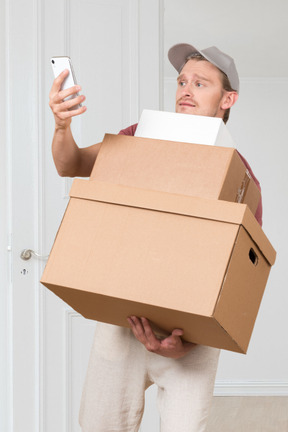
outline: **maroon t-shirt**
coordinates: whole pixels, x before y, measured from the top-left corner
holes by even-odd
[[[252,177],[260,191],[261,193],[261,188],[259,182],[255,176],[250,166],[244,157],[237,151],[242,160]],[[120,131],[119,134],[124,135],[134,136],[138,124],[136,123]],[[255,214],[255,218],[262,227],[262,198],[260,195],[260,200]]]

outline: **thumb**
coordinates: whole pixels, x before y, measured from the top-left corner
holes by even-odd
[[[182,336],[184,332],[183,331],[182,329],[174,329],[172,332],[172,336],[178,336],[178,337]]]

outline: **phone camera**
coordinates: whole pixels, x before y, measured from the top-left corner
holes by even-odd
[[[56,61],[52,60],[52,64],[55,64],[55,62]]]

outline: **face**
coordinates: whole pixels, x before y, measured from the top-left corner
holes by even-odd
[[[192,59],[185,64],[177,80],[176,105],[176,112],[181,113],[198,115],[223,118],[224,112],[228,108],[227,103],[227,92],[223,89],[221,77],[221,73],[214,65],[207,61],[200,61]]]

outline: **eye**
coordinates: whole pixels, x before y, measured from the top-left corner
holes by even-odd
[[[179,85],[180,87],[184,87],[186,84],[186,82],[184,81],[179,81]]]
[[[201,88],[199,87],[203,87],[203,84],[201,82],[197,82],[196,85],[196,87]]]

